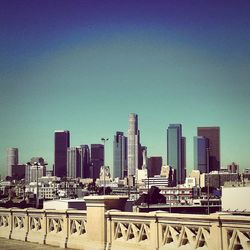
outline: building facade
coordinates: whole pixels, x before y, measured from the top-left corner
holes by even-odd
[[[80,153],[80,149],[77,147],[69,147],[67,150],[67,177],[75,178],[80,177],[81,177],[81,168]]]
[[[42,178],[40,177],[45,176],[46,172],[46,167],[42,165],[37,165],[39,164],[35,165],[27,164],[26,166],[25,179],[26,183],[35,182],[37,182],[38,178]]]
[[[66,177],[67,173],[67,148],[70,147],[70,135],[69,131],[65,130],[56,130],[54,136],[54,172],[55,176],[62,177]]]
[[[17,165],[18,163],[18,148],[8,148],[7,151],[7,174],[8,176],[12,176],[12,167],[13,165]]]
[[[208,172],[215,171],[219,171],[220,169],[220,128],[218,127],[198,127],[197,130],[197,134],[198,136],[202,136],[208,139],[209,141],[209,149],[208,147],[209,153],[209,162],[208,164],[209,168]]]
[[[90,176],[91,178],[95,179],[99,178],[100,172],[101,167],[104,165],[104,145],[102,144],[91,144],[91,159]]]
[[[185,156],[182,154],[185,154],[184,147],[185,149],[184,144],[185,140],[183,139],[182,138],[182,125],[180,124],[170,124],[167,130],[167,165],[171,166],[175,171],[176,175],[176,180],[173,180],[173,184],[180,184],[184,183],[185,177],[185,169],[184,162]]]
[[[129,120],[128,137],[128,176],[135,176],[136,172],[136,169],[138,169],[139,165],[140,138],[140,134],[138,128],[138,115],[133,113],[132,112],[129,116]]]
[[[90,153],[89,146],[87,145],[80,145],[79,151],[80,153],[80,172],[80,177],[83,178],[90,178]]]
[[[127,137],[124,136],[123,132],[116,132],[116,135],[114,136],[113,147],[113,178],[118,178],[116,177],[123,178],[127,176]]]
[[[25,179],[25,177],[26,165],[24,164],[19,164],[15,165],[12,165],[12,179],[17,180]]]
[[[186,174],[187,176],[186,171],[186,137],[181,137],[181,159],[182,173],[181,182],[183,183],[185,182]]]
[[[208,162],[209,153],[208,151],[209,145],[209,141],[206,137],[202,136],[195,136],[194,139],[194,170],[199,170],[201,174],[202,173],[208,173],[209,169]]]
[[[162,166],[163,164],[162,157],[154,156],[153,157],[149,157],[147,162],[148,166],[148,173],[149,177],[154,177],[156,175],[160,175]]]

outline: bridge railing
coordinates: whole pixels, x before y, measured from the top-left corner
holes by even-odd
[[[134,249],[141,250],[188,249],[237,250],[239,249],[250,250],[250,216],[237,216],[224,213],[217,213],[208,215],[174,214],[159,211],[147,213],[138,213],[122,212],[126,198],[115,196],[93,196],[85,198],[87,207],[87,211],[67,209],[69,210],[48,210],[5,208],[0,208],[0,237],[6,238],[52,245],[68,248],[82,249],[87,250],[125,250]]]

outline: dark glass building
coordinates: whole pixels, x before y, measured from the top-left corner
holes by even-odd
[[[65,130],[56,130],[54,136],[54,172],[55,176],[61,177],[65,177],[67,174],[67,149],[70,145],[70,135],[69,131]]]
[[[182,174],[182,183],[186,182],[185,181],[186,175],[186,137],[181,137],[181,158]]]
[[[162,157],[156,156],[152,156],[154,157],[149,157],[147,160],[148,173],[149,177],[154,177],[156,175],[160,175],[162,166]]]
[[[80,177],[83,178],[90,178],[90,153],[89,146],[87,145],[81,145],[79,151],[80,149],[80,158],[81,164],[80,162],[81,168],[81,172]]]
[[[124,136],[123,132],[116,132],[116,135],[114,136],[113,147],[113,178],[120,177],[118,178],[123,178],[127,176],[127,137]]]
[[[208,139],[209,141],[209,149],[208,147],[209,153],[209,164],[208,162],[209,169],[207,170],[208,172],[215,171],[219,171],[220,169],[220,128],[218,127],[198,127],[197,130],[197,134],[198,136],[202,136]]]
[[[19,164],[15,165],[12,165],[12,176],[11,176],[13,180],[18,180],[25,179],[25,177],[26,165],[24,164]]]
[[[200,173],[208,173],[208,160],[207,162],[208,155],[209,141],[206,137],[200,136],[195,136],[194,139],[194,169],[200,171]]]
[[[182,154],[185,154],[184,150],[185,146],[185,141],[182,136],[182,125],[180,124],[170,124],[167,130],[167,164],[173,168],[175,170],[176,174],[176,180],[173,180],[173,184],[182,184],[184,183],[185,175],[185,169],[184,162],[185,156]]]
[[[94,179],[99,178],[100,172],[101,167],[104,165],[104,145],[102,144],[91,144],[91,164],[90,173],[90,177]]]

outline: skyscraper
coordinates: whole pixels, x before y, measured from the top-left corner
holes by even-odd
[[[123,178],[127,176],[127,137],[124,136],[123,132],[116,132],[116,135],[114,136],[113,147],[113,178],[120,177],[118,178]]]
[[[163,164],[162,165],[163,161],[162,163],[162,157],[158,156],[153,156],[148,158],[148,173],[149,177],[154,177],[156,175],[160,175],[162,166]]]
[[[202,136],[195,136],[194,139],[194,169],[200,171],[200,173],[208,173],[209,169],[208,168],[208,155],[209,141],[206,137]]]
[[[65,177],[67,173],[67,149],[70,145],[70,135],[69,131],[65,130],[56,130],[54,136],[54,172],[55,176],[61,177]]]
[[[182,154],[186,153],[184,151],[184,144],[185,142],[184,137],[182,140],[182,125],[180,124],[170,124],[167,130],[167,164],[173,168],[175,170],[176,174],[176,180],[172,181],[177,183],[174,184],[182,184],[184,181],[185,172],[184,163],[185,156]]]
[[[129,116],[129,120],[128,137],[128,176],[134,176],[136,172],[136,169],[138,169],[139,161],[138,157],[139,155],[140,135],[138,128],[138,115],[133,113],[132,112]]]
[[[105,165],[104,164],[104,145],[102,144],[91,144],[91,166],[90,177],[95,179],[98,178],[99,178],[101,166]]]
[[[209,172],[214,171],[219,171],[220,169],[220,128],[218,127],[198,127],[197,130],[197,135],[200,136],[206,137],[209,141],[209,164]]]
[[[186,137],[181,137],[181,158],[182,174],[182,181],[180,182],[184,183],[185,182],[186,174]]]
[[[81,168],[81,172],[80,177],[85,178],[90,178],[90,153],[89,146],[87,145],[80,145],[80,150],[79,148],[80,154],[80,159],[81,163],[80,164]]]
[[[12,176],[12,165],[17,165],[18,163],[18,148],[8,148],[7,151],[7,174],[8,176]]]
[[[80,157],[80,149],[76,147],[69,147],[67,150],[67,177],[75,178],[77,177],[81,177],[81,167],[80,162],[81,164]]]

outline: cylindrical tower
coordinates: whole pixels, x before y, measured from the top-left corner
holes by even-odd
[[[7,151],[7,174],[8,176],[12,176],[12,165],[17,165],[18,163],[18,148],[8,148]]]

